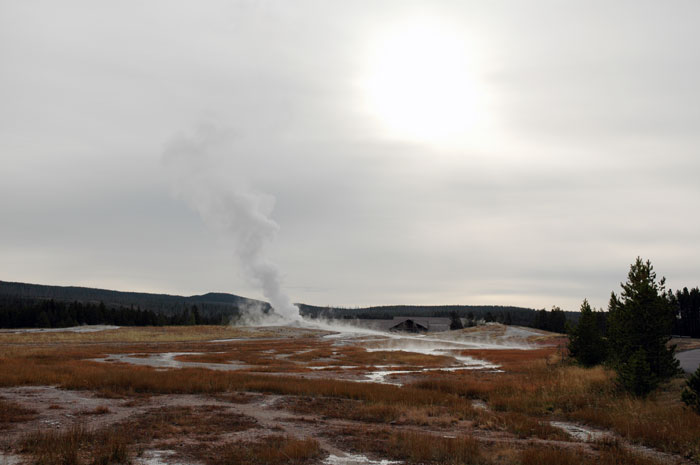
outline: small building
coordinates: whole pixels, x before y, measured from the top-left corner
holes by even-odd
[[[381,331],[401,331],[417,333],[449,331],[450,327],[450,318],[412,316],[396,316],[391,319],[361,319],[355,320],[354,324]]]
[[[427,332],[428,328],[423,325],[418,323],[411,319],[405,319],[405,320],[389,328],[389,331],[395,331],[416,333],[420,333]]]

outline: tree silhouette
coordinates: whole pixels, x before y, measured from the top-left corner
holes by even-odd
[[[585,366],[592,366],[603,362],[607,354],[605,341],[600,331],[597,315],[594,313],[587,300],[583,300],[580,310],[581,313],[578,324],[569,331],[569,343],[568,348],[571,355],[581,364]]]
[[[671,337],[671,331],[675,317],[675,308],[665,296],[665,278],[661,278],[657,284],[656,275],[649,260],[644,262],[639,256],[630,268],[627,282],[622,284],[622,291],[619,299],[613,292],[609,305],[608,338],[612,363],[618,373],[621,384],[630,391],[638,395],[646,395],[663,381],[671,377],[678,372],[678,362],[674,356],[675,346],[668,348],[667,344]]]

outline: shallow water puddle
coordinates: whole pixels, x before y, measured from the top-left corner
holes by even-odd
[[[563,430],[571,436],[581,441],[588,442],[596,441],[611,436],[610,433],[603,431],[591,429],[582,425],[567,422],[551,421],[550,425]]]
[[[171,450],[148,450],[144,452],[143,456],[136,459],[135,463],[139,465],[199,465],[194,462],[185,462],[176,460],[171,457],[176,453]]]
[[[249,367],[248,365],[234,362],[219,363],[192,362],[176,360],[176,357],[186,355],[201,355],[206,354],[201,352],[168,352],[164,353],[149,354],[145,357],[134,354],[110,354],[104,358],[92,359],[93,361],[104,362],[119,362],[158,368],[182,368],[187,367],[200,368],[204,368],[216,370],[238,370]]]
[[[109,325],[84,325],[82,326],[60,328],[37,328],[15,329],[6,329],[0,330],[1,333],[52,333],[63,332],[86,333],[98,332],[102,331],[115,330],[120,328],[119,326]]]
[[[323,461],[323,465],[388,465],[399,464],[403,462],[383,459],[384,460],[372,460],[362,455],[348,454],[342,457],[334,455],[331,455]]]
[[[490,409],[487,404],[487,403],[480,399],[473,399],[471,403],[474,408],[480,410],[489,411]]]
[[[18,465],[22,463],[20,456],[8,453],[2,452],[0,452],[0,465]]]
[[[404,385],[401,382],[388,380],[387,378],[393,375],[415,374],[433,371],[447,371],[451,372],[465,370],[476,370],[489,369],[494,372],[502,372],[502,370],[497,370],[498,366],[482,361],[475,361],[478,362],[465,366],[444,367],[434,368],[426,368],[418,370],[381,370],[365,373],[366,380],[358,380],[361,382],[374,382],[384,384],[400,386]]]
[[[389,376],[396,375],[422,373],[434,371],[441,371],[450,372],[466,370],[488,370],[499,371],[500,366],[484,360],[476,359],[472,357],[459,355],[457,351],[464,350],[464,345],[460,343],[440,341],[429,338],[421,339],[413,338],[409,340],[391,339],[366,348],[367,352],[387,351],[408,352],[434,356],[447,356],[453,358],[457,364],[453,366],[424,368],[417,370],[403,370],[396,366],[377,366],[380,370],[367,373],[365,381],[396,385],[400,386],[404,383],[387,380]]]
[[[361,368],[359,366],[355,365],[329,365],[327,366],[314,366],[308,367],[312,370],[319,370],[324,371],[322,370],[330,371],[345,370]]]

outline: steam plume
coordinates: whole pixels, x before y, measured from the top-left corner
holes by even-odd
[[[247,187],[244,179],[237,178],[238,172],[225,177],[215,168],[213,156],[225,148],[230,134],[211,126],[200,126],[193,133],[180,135],[168,143],[162,160],[170,172],[175,193],[197,211],[206,224],[231,241],[234,250],[247,275],[261,290],[279,318],[278,323],[300,320],[298,309],[283,290],[280,269],[265,256],[266,246],[275,238],[280,226],[269,217],[275,200],[272,196],[256,192]]]

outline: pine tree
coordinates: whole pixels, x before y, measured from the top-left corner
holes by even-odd
[[[674,356],[675,347],[668,348],[667,344],[671,337],[671,331],[675,316],[675,310],[665,296],[665,277],[656,282],[656,275],[650,262],[638,257],[630,269],[627,282],[623,284],[620,298],[612,294],[609,307],[608,338],[612,363],[618,373],[622,385],[630,391],[638,395],[646,395],[660,383],[678,373],[678,362]]]
[[[553,306],[549,314],[547,320],[548,326],[546,329],[549,331],[560,333],[564,333],[566,330],[566,316],[564,312],[561,308],[557,306]]]
[[[463,329],[464,327],[461,320],[456,312],[454,312],[454,311],[450,313],[450,330],[456,330]]]
[[[602,362],[606,356],[606,349],[605,342],[599,329],[597,315],[594,313],[587,300],[584,300],[580,310],[581,314],[577,326],[570,330],[568,348],[571,356],[575,358],[579,363],[585,366],[593,366]]]
[[[654,374],[648,361],[648,353],[642,348],[638,348],[626,362],[618,367],[618,374],[621,384],[630,392],[638,396],[644,396],[653,390],[658,384],[658,377]]]

